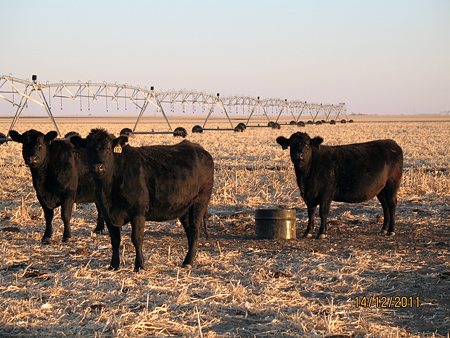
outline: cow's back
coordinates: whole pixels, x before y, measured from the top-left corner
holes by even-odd
[[[370,142],[336,146],[321,146],[321,149],[316,154],[314,162],[322,167],[328,168],[324,174],[325,183],[336,185],[333,200],[344,202],[361,202],[372,198],[378,194],[384,187],[388,180],[400,180],[402,174],[403,160],[403,153],[401,148],[394,140],[379,140]]]
[[[146,220],[158,221],[177,218],[186,213],[187,209],[203,194],[207,194],[209,199],[212,190],[214,170],[213,160],[210,154],[200,146],[186,140],[178,144],[170,146],[163,145],[136,147],[124,146],[123,151],[125,163],[123,167],[123,180],[136,186],[124,187],[126,193],[121,196],[128,196],[132,199],[138,198],[129,191],[139,187],[143,194],[138,197],[139,201],[129,201],[131,205],[136,203],[141,204],[145,201],[148,207]]]

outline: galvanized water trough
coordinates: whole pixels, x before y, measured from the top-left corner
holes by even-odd
[[[255,229],[257,237],[272,239],[296,239],[296,209],[286,209],[274,208],[272,209],[257,209],[255,213],[255,223],[256,221]]]

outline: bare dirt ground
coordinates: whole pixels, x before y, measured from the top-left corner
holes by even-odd
[[[450,330],[450,121],[424,122],[406,118],[402,121],[359,121],[355,117],[355,124],[296,127],[284,126],[279,130],[249,128],[245,133],[221,132],[188,135],[188,139],[201,144],[213,155],[216,164],[215,187],[209,211],[211,222],[209,240],[202,236],[196,264],[192,269],[182,269],[180,265],[188,247],[182,227],[175,221],[147,224],[144,249],[146,270],[138,274],[132,273],[135,254],[130,238],[130,225],[124,225],[121,255],[121,269],[116,272],[107,270],[111,253],[109,235],[92,235],[96,218],[94,205],[78,205],[73,214],[72,226],[74,241],[61,244],[62,222],[58,215],[54,221],[54,244],[41,244],[44,222],[32,185],[28,168],[23,164],[20,145],[11,142],[0,147],[0,337],[132,337],[136,336],[223,337],[448,337]],[[382,211],[377,199],[360,204],[333,203],[330,218],[331,230],[326,240],[300,238],[306,226],[306,209],[299,195],[289,154],[274,142],[278,135],[288,136],[299,130],[322,136],[327,144],[343,144],[381,138],[393,138],[402,146],[405,156],[403,181],[399,196],[396,237],[388,238],[379,234]],[[255,209],[276,206],[297,208],[297,240],[259,240],[255,235]],[[75,120],[58,124],[63,133],[75,130],[86,136],[91,127],[102,126],[115,133],[133,121],[117,120],[88,123]],[[169,135],[135,136],[129,141],[133,145],[180,142]],[[53,127],[46,121],[38,124],[20,121],[16,128],[21,132],[33,128],[48,132]],[[165,125],[145,123],[139,126],[139,130],[166,129]],[[0,131],[6,132],[10,124],[1,121]],[[180,121],[190,132],[191,124]]]

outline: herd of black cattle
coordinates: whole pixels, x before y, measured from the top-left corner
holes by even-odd
[[[186,140],[172,146],[162,145],[135,147],[127,145],[128,135],[116,137],[103,129],[93,129],[85,139],[73,132],[58,140],[55,130],[44,134],[33,129],[21,134],[13,129],[8,133],[12,140],[22,144],[23,159],[30,170],[37,197],[44,212],[46,225],[42,242],[51,243],[54,208],[61,207],[61,217],[64,224],[63,241],[69,241],[71,237],[70,222],[74,203],[95,203],[98,212],[97,225],[94,232],[101,233],[106,222],[112,245],[111,269],[119,269],[119,249],[122,225],[130,222],[132,227],[132,241],[136,249],[135,271],[145,268],[142,248],[145,221],[162,221],[179,219],[185,230],[188,241],[188,251],[183,263],[185,267],[191,266],[195,258],[202,225],[207,234],[207,210],[214,184],[214,162],[212,156],[199,145]],[[384,222],[381,232],[390,236],[395,234],[395,212],[403,165],[403,152],[397,143],[391,140],[380,140],[364,143],[334,146],[325,146],[321,137],[310,138],[307,133],[295,132],[290,138],[278,137],[275,141],[285,149],[289,148],[301,195],[306,204],[309,218],[304,237],[311,237],[314,229],[314,217],[318,205],[321,224],[317,238],[325,238],[327,234],[327,219],[332,201],[355,203],[366,201],[376,196],[381,203],[384,215]],[[5,135],[0,134],[0,139],[5,139]]]

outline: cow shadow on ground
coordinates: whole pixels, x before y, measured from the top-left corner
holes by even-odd
[[[336,306],[350,307],[352,312],[377,311],[380,322],[407,329],[411,333],[420,332],[446,334],[450,307],[450,274],[448,267],[450,236],[450,228],[446,222],[450,210],[444,207],[437,210],[417,201],[399,207],[396,236],[390,237],[379,234],[382,224],[382,209],[376,200],[355,207],[337,203],[333,204],[328,239],[301,238],[307,223],[306,211],[299,209],[297,213],[297,238],[289,240],[281,239],[261,239],[256,236],[254,213],[250,211],[232,211],[228,213],[211,213],[210,237],[206,239],[202,233],[199,245],[199,252],[205,252],[215,260],[226,260],[228,253],[233,252],[238,258],[233,264],[242,264],[242,270],[248,273],[258,273],[259,269],[264,269],[264,262],[271,261],[271,269],[266,269],[271,278],[277,274],[291,280],[283,292],[298,292],[312,304],[319,304],[324,310],[317,315],[330,316],[329,305],[332,299]],[[233,328],[235,334],[258,333],[258,326],[273,319],[231,311],[212,329],[221,331]],[[146,231],[146,237],[156,241],[163,241],[179,251],[179,261],[187,248],[186,237],[181,226],[174,224]],[[200,261],[191,271],[192,275],[199,277],[209,273],[208,268],[202,266]],[[218,273],[225,279],[236,279],[224,270]],[[176,276],[176,271],[169,268],[161,273]],[[318,269],[322,264],[331,266],[319,274]],[[305,279],[310,282],[311,288],[305,288]],[[347,279],[346,286],[342,287],[342,279]],[[353,270],[352,274],[346,274],[345,270]],[[243,284],[249,278],[243,275]],[[300,264],[293,266],[292,261],[296,261]],[[368,302],[371,298],[370,309]],[[248,262],[262,262],[252,264]]]
[[[417,200],[399,203],[396,236],[389,237],[379,234],[382,222],[382,211],[377,199],[362,204],[354,205],[333,203],[329,221],[330,227],[327,239],[301,238],[307,223],[306,211],[304,207],[297,209],[297,238],[292,240],[276,239],[261,239],[256,236],[254,211],[231,208],[222,211],[211,207],[209,239],[202,232],[199,244],[199,254],[197,262],[191,270],[181,269],[181,264],[187,249],[187,240],[182,226],[176,221],[158,223],[150,222],[146,224],[144,252],[149,266],[154,256],[167,255],[171,264],[159,265],[160,274],[176,279],[178,273],[200,278],[207,276],[225,280],[238,280],[249,289],[255,276],[263,274],[265,279],[283,278],[286,286],[278,290],[283,293],[299,293],[305,300],[313,314],[322,317],[331,316],[330,304],[332,300],[337,308],[345,308],[349,316],[364,316],[365,312],[376,317],[376,321],[414,333],[420,332],[446,334],[450,307],[450,273],[448,268],[450,236],[448,221],[450,210],[445,204],[436,205]],[[251,312],[245,313],[237,307],[230,307],[219,321],[208,329],[218,332],[231,332],[242,335],[260,332],[258,328],[274,320],[272,315],[262,316]],[[110,258],[109,236],[96,236],[97,247],[88,251],[87,255],[71,263],[82,267],[88,265],[93,269],[106,269]],[[130,239],[131,225],[124,225],[121,239],[126,247],[126,261],[121,268],[131,272],[135,253]],[[63,254],[57,247],[54,253],[49,253],[60,260],[72,259],[84,254],[74,248]],[[47,265],[47,270],[62,272],[67,267],[54,263]],[[238,265],[243,272],[239,276],[226,267],[230,264]],[[391,299],[395,302],[395,297],[400,297],[399,307],[388,306]],[[83,232],[73,234],[81,237],[89,234],[92,228],[85,228]],[[360,301],[366,296],[366,305],[357,304],[356,296]],[[306,311],[304,305],[298,304],[298,311]],[[372,297],[371,308],[368,308],[368,297]],[[419,306],[410,306],[418,298]],[[316,219],[316,234],[318,229],[318,219]],[[40,265],[32,265],[37,271]],[[209,297],[201,294],[193,297]]]
[[[277,286],[277,292],[288,298],[293,295],[299,299],[299,304],[289,304],[289,312],[309,312],[311,316],[324,319],[332,317],[346,327],[347,332],[358,331],[351,325],[366,315],[371,323],[381,323],[386,326],[403,328],[411,333],[424,332],[445,335],[448,329],[448,312],[450,308],[450,273],[448,268],[450,236],[448,222],[449,208],[443,204],[435,208],[424,202],[415,200],[398,206],[397,236],[387,237],[379,234],[381,209],[377,200],[354,206],[336,203],[332,205],[328,239],[301,238],[307,222],[305,207],[297,209],[297,238],[289,240],[279,239],[261,239],[256,236],[254,210],[247,210],[210,208],[210,238],[200,235],[198,258],[192,269],[182,269],[181,264],[187,251],[187,240],[182,226],[176,221],[146,224],[144,251],[148,268],[161,278],[181,281],[189,285],[190,281],[187,276],[196,280],[213,280],[227,287],[231,282],[238,283],[253,297],[258,297],[271,287]],[[111,255],[109,235],[91,235],[95,221],[93,214],[87,222],[74,223],[74,241],[66,244],[59,241],[52,245],[42,245],[40,255],[6,267],[5,274],[9,271],[28,278],[37,278],[41,280],[73,271],[106,273]],[[271,325],[278,314],[268,306],[263,312],[247,311],[242,304],[222,303],[221,318],[206,329],[221,333],[232,332],[238,336],[263,335],[263,328]],[[131,229],[130,224],[123,226],[121,255],[125,257],[118,275],[133,276],[134,249],[130,239]],[[32,237],[37,244],[42,234],[30,229],[29,237],[25,232],[9,232],[3,237],[25,247]],[[188,296],[198,304],[216,309],[207,299],[212,295],[210,289],[206,294],[188,289]],[[400,307],[382,307],[381,297],[388,299],[400,297]],[[402,306],[401,300],[414,301],[419,298],[419,306]],[[356,297],[366,297],[366,305],[356,304]],[[378,309],[372,303],[369,309],[367,302],[370,296],[375,304],[378,296]],[[143,276],[135,278],[153,280],[143,272]],[[57,220],[57,229],[62,227],[61,221]],[[331,301],[337,310],[330,308]],[[281,281],[275,285],[271,281]],[[54,283],[50,278],[47,283]]]

